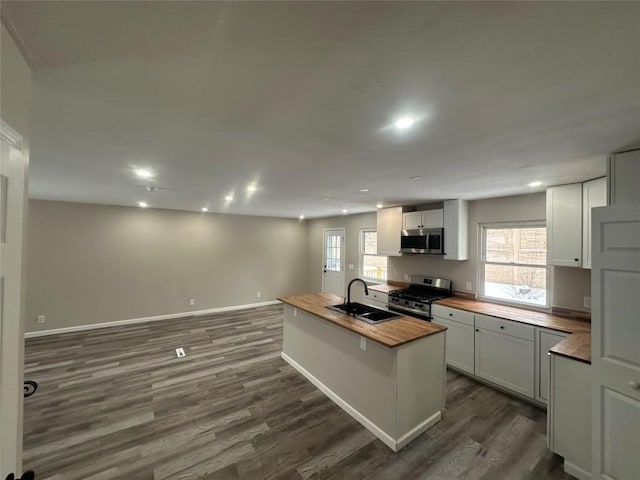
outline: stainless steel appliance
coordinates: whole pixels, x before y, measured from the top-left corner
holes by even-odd
[[[397,312],[425,320],[431,321],[431,305],[433,301],[452,296],[452,282],[446,279],[430,277],[419,275],[410,275],[409,280],[410,284],[408,288],[403,289],[390,292],[388,296],[388,309]]]
[[[444,254],[444,228],[430,228],[428,229],[414,229],[401,231],[401,247],[400,251],[404,253],[425,254]]]

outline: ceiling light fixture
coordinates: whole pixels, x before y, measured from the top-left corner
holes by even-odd
[[[348,213],[348,209],[343,209],[342,212],[343,214],[347,214]]]
[[[140,168],[135,170],[136,177],[137,176],[141,178],[147,179],[151,179],[154,175],[152,171],[148,169],[142,168]]]
[[[140,208],[147,208],[148,206],[147,202],[141,201],[137,203]]]
[[[409,116],[403,116],[405,117],[398,118],[394,123],[394,127],[399,130],[405,130],[412,127],[415,123],[415,119]]]
[[[234,197],[232,195],[229,195],[225,196],[225,201],[229,202],[232,201],[233,201]]]
[[[377,205],[376,203],[376,208],[378,209],[383,208],[383,204],[382,203],[378,203]]]
[[[247,192],[252,193],[256,191],[257,190],[257,186],[254,184],[250,184],[247,188]]]
[[[412,181],[419,181],[423,180],[423,177],[421,176],[414,176],[409,179]]]
[[[533,181],[528,184],[529,187],[537,187],[542,185],[542,182],[540,181]]]
[[[358,190],[361,193],[365,193],[369,192],[369,189],[365,188],[362,188]]]
[[[203,212],[208,212],[208,208],[206,207],[202,207],[201,210]]]
[[[304,214],[300,214],[299,219],[300,220],[304,220],[305,218]]]

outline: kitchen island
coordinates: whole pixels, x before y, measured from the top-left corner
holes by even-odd
[[[396,452],[441,419],[445,398],[445,327],[406,316],[376,324],[370,324],[325,307],[342,303],[342,298],[325,292],[279,298],[285,304],[282,358],[308,379],[337,404]]]

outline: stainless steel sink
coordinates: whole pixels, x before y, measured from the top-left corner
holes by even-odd
[[[402,317],[403,315],[397,313],[356,302],[346,303],[336,305],[328,306],[325,308],[343,313],[372,324],[394,319]]]

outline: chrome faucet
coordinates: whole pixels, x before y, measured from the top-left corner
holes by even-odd
[[[347,290],[347,305],[351,303],[351,287],[353,283],[357,281],[361,282],[364,286],[364,290],[366,295],[368,296],[369,294],[368,287],[365,281],[360,278],[355,278],[349,282]]]

